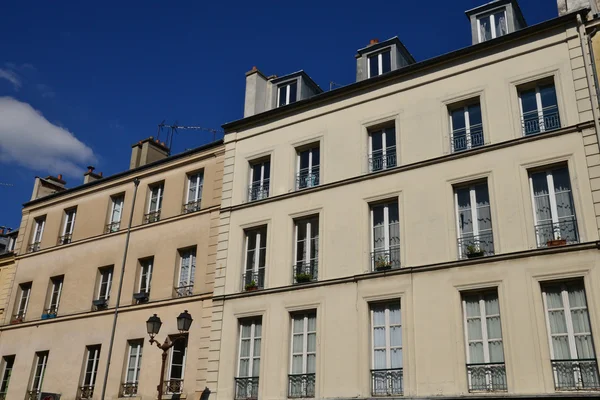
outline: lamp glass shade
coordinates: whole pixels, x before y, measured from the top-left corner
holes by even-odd
[[[158,334],[160,330],[162,323],[160,319],[157,315],[158,314],[155,314],[149,318],[146,323],[147,325],[147,330],[148,334],[152,337]]]
[[[186,309],[184,312],[180,314],[177,318],[177,326],[179,331],[181,332],[185,332],[189,331],[191,325],[193,320],[190,314],[189,314]]]

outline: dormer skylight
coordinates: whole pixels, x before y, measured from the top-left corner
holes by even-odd
[[[506,9],[502,9],[495,12],[485,15],[477,17],[478,34],[479,42],[481,42],[505,35],[508,31],[506,17]]]
[[[391,71],[391,49],[387,47],[387,49],[378,53],[374,54],[368,56],[368,76],[369,78],[380,75],[387,72]]]
[[[279,107],[290,104],[296,102],[297,98],[297,79],[292,81],[286,82],[278,85],[278,90],[277,88],[278,93],[277,106]]]
[[[472,43],[475,44],[498,38],[524,28],[527,26],[524,18],[516,0],[495,0],[488,3],[470,10],[466,11],[466,16],[470,19],[472,35]]]
[[[415,62],[415,60],[398,38],[394,37],[385,41],[380,42],[376,39],[371,40],[368,46],[358,50],[356,57],[357,61],[357,81],[373,78],[406,66]]]

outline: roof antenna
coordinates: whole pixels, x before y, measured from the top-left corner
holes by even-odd
[[[330,81],[330,87],[329,89],[330,91],[334,89],[336,85],[338,87],[343,87],[344,85],[339,84],[333,81]]]

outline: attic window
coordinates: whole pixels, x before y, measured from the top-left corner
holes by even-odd
[[[377,76],[391,71],[391,50],[388,48],[387,50],[368,56],[368,76],[369,78]]]
[[[507,34],[508,30],[507,27],[506,10],[502,9],[489,14],[484,15],[477,18],[477,23],[479,39],[479,43],[502,36]]]
[[[297,81],[295,80],[290,82],[285,83],[278,86],[278,107],[284,106],[292,103],[296,102],[297,98]]]

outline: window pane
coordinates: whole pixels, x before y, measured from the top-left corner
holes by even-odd
[[[555,87],[553,83],[552,84],[544,85],[539,87],[539,90],[543,108],[551,107],[557,105],[557,99]]]
[[[297,98],[297,83],[295,82],[289,85],[289,93],[290,91],[289,98],[289,102],[288,104],[295,102]]]
[[[378,307],[374,307],[372,308],[373,316],[373,320],[374,326],[381,326],[385,325],[385,308],[380,306]]]
[[[531,175],[533,187],[535,211],[538,224],[546,221],[551,220],[551,209],[548,188],[546,175],[545,171],[540,173],[536,173]]]
[[[470,357],[469,362],[472,363],[484,363],[483,343],[481,342],[476,342],[474,343],[469,343],[469,355]]]
[[[310,354],[308,355],[307,356],[307,373],[315,373],[316,371],[316,355],[314,354]]]
[[[503,350],[503,346],[502,341],[490,341],[489,346],[490,362],[494,363],[503,362],[504,362]]]
[[[575,341],[577,353],[577,358],[582,359],[586,359],[595,358],[595,354],[593,345],[592,336],[590,335],[581,335],[575,337]]]
[[[247,377],[249,372],[249,360],[247,359],[240,359],[239,370],[239,376],[242,377]]]
[[[307,336],[307,351],[310,352],[315,352],[316,350],[316,333],[309,333]]]
[[[465,296],[464,298],[465,302],[465,306],[466,312],[467,317],[479,317],[480,315],[479,297],[477,296]]]
[[[248,357],[250,354],[250,339],[243,339],[241,340],[240,349],[240,356],[243,357]]]
[[[469,188],[456,189],[457,198],[458,216],[458,220],[461,236],[472,234],[473,230],[473,223],[471,209],[470,196],[470,192]]]
[[[401,318],[400,305],[396,303],[395,303],[388,305],[389,309],[389,316],[390,324],[400,324],[401,322]]]
[[[491,33],[491,29],[490,16],[486,16],[479,19],[480,39],[480,41],[484,41],[489,40],[492,38]]]
[[[278,95],[279,99],[278,106],[282,106],[286,105],[287,95],[287,86],[280,86],[278,89]]]
[[[467,321],[468,339],[471,340],[481,340],[482,338],[481,319],[477,318],[468,318]]]
[[[382,73],[385,73],[391,71],[391,54],[390,50],[385,52],[381,53],[382,61]]]
[[[457,133],[457,131],[464,131],[465,127],[466,127],[465,123],[464,110],[461,108],[462,109],[458,109],[451,112],[451,115],[452,129],[454,133]]]
[[[369,63],[370,77],[378,76],[379,75],[378,64],[378,55],[371,55],[373,56],[369,56],[368,61]]]
[[[294,374],[298,374],[303,372],[302,369],[302,364],[303,356],[301,355],[294,355],[292,358],[292,373]]]
[[[568,338],[566,334],[561,336],[556,336],[552,337],[552,343],[554,354],[554,359],[572,359],[569,349]]]
[[[300,170],[306,169],[309,168],[309,164],[310,152],[309,150],[305,151],[302,151],[300,154]]]
[[[374,346],[377,347],[385,347],[386,343],[385,334],[385,327],[381,326],[383,327],[375,327],[373,330],[373,338]]]
[[[312,149],[312,163],[313,167],[316,166],[320,165],[320,148],[318,147]]]
[[[481,110],[479,102],[478,104],[475,104],[468,106],[468,111],[470,126],[479,125],[482,123]]]
[[[372,151],[374,153],[379,152],[381,151],[383,147],[383,143],[382,138],[383,133],[382,131],[379,131],[371,133],[371,137]]]
[[[255,357],[259,357],[261,352],[261,340],[262,339],[258,338],[254,340],[254,344],[253,355]]]
[[[488,338],[491,339],[501,339],[502,337],[501,326],[500,317],[488,317],[487,319],[486,317]]]
[[[264,165],[263,172],[263,176],[264,180],[266,180],[270,178],[270,161],[266,161],[262,164]]]
[[[387,368],[386,361],[386,353],[385,349],[378,349],[374,351],[374,369],[383,369]]]
[[[314,314],[312,314],[308,316],[308,331],[316,331],[316,315]]]
[[[507,32],[506,20],[504,11],[499,12],[494,14],[495,25],[495,29],[496,37],[504,36]]]
[[[400,349],[392,349],[391,352],[391,368],[402,368],[403,366],[403,357],[402,350]]]
[[[303,316],[295,316],[293,322],[293,333],[302,333],[304,330],[304,320]]]
[[[399,347],[402,346],[402,330],[401,326],[394,326],[390,327],[390,345],[395,347]]]
[[[520,95],[523,113],[525,113],[533,111],[537,111],[536,93],[534,88],[527,90],[520,91]]]
[[[384,130],[386,137],[386,148],[389,149],[394,146],[396,145],[395,127],[389,127]]]

